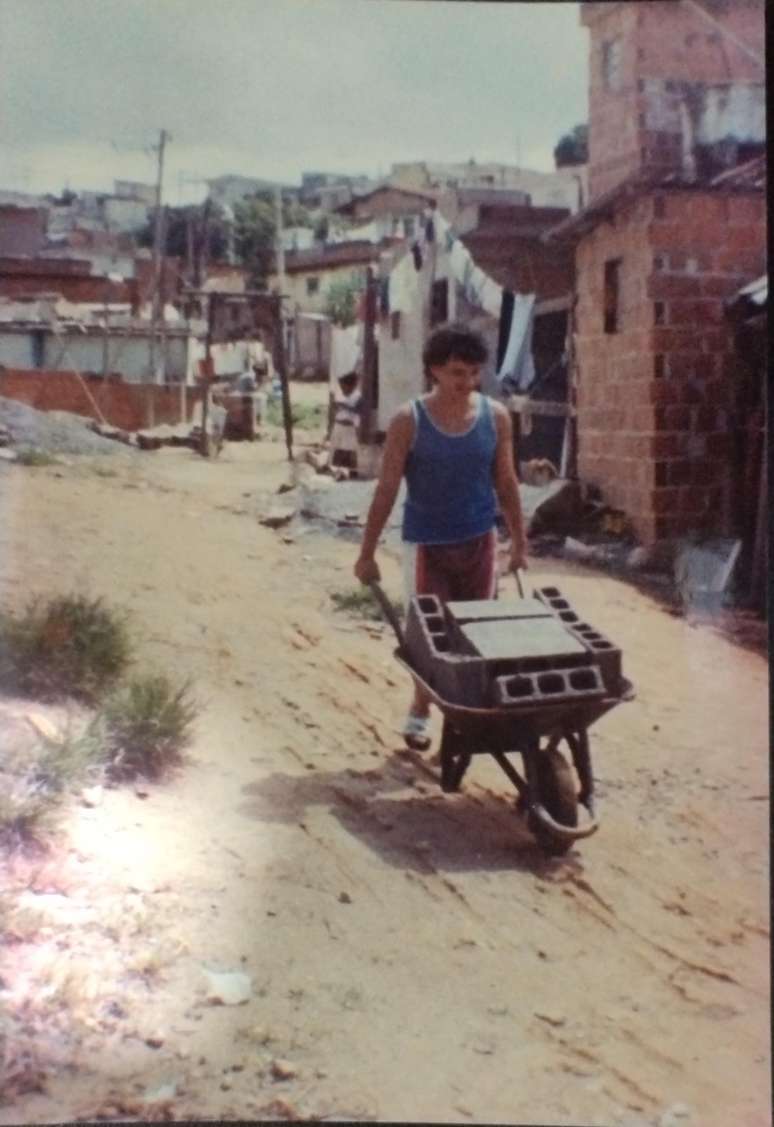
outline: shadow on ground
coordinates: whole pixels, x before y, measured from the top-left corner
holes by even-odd
[[[237,813],[258,821],[302,824],[311,807],[324,807],[352,834],[394,867],[419,873],[516,870],[549,879],[559,865],[583,871],[577,850],[573,850],[560,860],[545,857],[527,829],[525,816],[516,810],[516,792],[502,793],[471,787],[456,794],[443,794],[430,766],[416,767],[401,750],[394,751],[382,768],[362,771],[350,769],[328,772],[314,771],[305,776],[278,772],[243,787],[244,800]]]

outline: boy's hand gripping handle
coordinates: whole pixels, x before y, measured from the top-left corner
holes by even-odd
[[[394,632],[401,648],[404,646],[404,637],[402,628],[398,617],[392,604],[380,585],[377,581],[371,581],[368,586],[377,601],[384,616],[388,621]]]

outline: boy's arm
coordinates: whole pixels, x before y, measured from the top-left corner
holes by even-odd
[[[374,581],[379,581],[381,577],[379,568],[374,557],[380,536],[392,510],[400,485],[414,432],[414,422],[410,406],[399,410],[389,425],[386,436],[380,475],[368,513],[359,555],[354,568],[355,576],[364,584]]]
[[[497,443],[495,459],[494,480],[495,488],[502,512],[511,536],[511,565],[513,569],[526,567],[527,543],[517,477],[513,457],[513,436],[512,425],[509,413],[502,404],[494,403],[494,412],[497,434]]]

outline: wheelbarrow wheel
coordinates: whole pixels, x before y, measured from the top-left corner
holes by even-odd
[[[578,823],[578,803],[574,771],[560,751],[554,748],[539,753],[536,757],[536,769],[543,806],[555,821],[563,825],[575,828]],[[558,856],[567,852],[573,841],[559,837],[530,813],[527,823],[542,849],[547,855]]]

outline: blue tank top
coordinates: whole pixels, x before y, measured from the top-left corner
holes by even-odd
[[[476,417],[467,431],[452,436],[434,425],[421,399],[412,400],[415,428],[415,437],[406,462],[405,473],[407,497],[404,507],[402,533],[404,541],[421,544],[460,543],[484,534],[494,527],[497,510],[493,471],[497,440],[496,428],[491,406],[486,396],[479,394]]]

